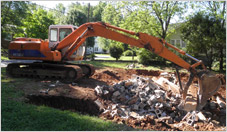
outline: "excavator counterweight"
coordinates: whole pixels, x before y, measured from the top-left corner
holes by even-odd
[[[14,76],[34,76],[42,78],[47,77],[61,78],[70,81],[74,81],[83,77],[86,76],[88,77],[94,74],[94,69],[91,65],[81,64],[75,64],[69,63],[66,61],[82,60],[84,55],[84,48],[83,44],[88,37],[93,37],[98,36],[117,41],[134,46],[140,48],[144,48],[174,63],[179,66],[188,70],[191,74],[188,82],[182,90],[182,95],[184,101],[186,97],[188,89],[192,81],[195,76],[199,78],[199,85],[197,109],[200,110],[205,104],[208,98],[210,97],[220,88],[221,82],[215,75],[207,71],[205,66],[202,61],[195,58],[183,51],[170,44],[164,40],[150,35],[145,33],[138,32],[138,33],[119,28],[106,23],[100,22],[93,22],[89,23],[86,23],[78,27],[68,25],[62,26],[58,25],[58,26],[51,25],[49,29],[49,39],[44,41],[45,40],[30,38],[18,38],[11,42],[9,48],[9,58],[12,59],[40,60],[44,62],[42,62],[29,64],[25,63],[19,64],[9,64],[7,68],[7,73]],[[171,48],[176,51],[183,55],[185,55],[192,59],[196,61],[196,63],[191,65],[187,62],[174,53],[168,48]],[[195,68],[201,65],[204,69],[200,72]]]

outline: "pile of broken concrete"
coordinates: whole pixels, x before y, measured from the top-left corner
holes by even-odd
[[[145,126],[147,122],[145,121],[149,120],[149,123],[154,122],[148,125],[152,125],[156,122],[164,122],[167,124],[171,124],[179,122],[184,120],[187,124],[193,126],[195,122],[202,121],[207,121],[207,119],[201,112],[197,111],[192,111],[187,113],[187,112],[179,108],[178,106],[181,102],[181,95],[177,92],[175,92],[173,88],[168,89],[164,89],[161,85],[149,78],[134,75],[131,79],[119,82],[111,86],[97,86],[95,89],[96,94],[102,98],[112,100],[104,110],[101,116],[109,119],[114,119],[122,121],[123,123],[129,119],[140,120],[140,126],[144,125]],[[177,79],[172,76],[172,79],[168,77],[168,83],[172,83]],[[145,120],[144,122],[141,120]]]

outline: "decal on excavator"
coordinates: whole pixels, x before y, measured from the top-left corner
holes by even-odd
[[[47,57],[43,55],[40,51],[36,50],[15,50],[11,49],[13,50],[9,50],[9,54],[10,56],[21,57]]]

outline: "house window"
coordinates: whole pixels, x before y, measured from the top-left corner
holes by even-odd
[[[170,44],[175,45],[175,40],[170,40]]]
[[[93,50],[98,51],[98,47],[94,47],[96,48]]]
[[[176,40],[176,44],[180,45],[181,43],[180,44],[181,41],[180,40]]]
[[[186,46],[186,45],[184,41],[182,41],[182,45],[181,45],[184,49]]]

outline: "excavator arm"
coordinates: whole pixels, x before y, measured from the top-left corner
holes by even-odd
[[[179,82],[183,99],[183,105],[186,98],[188,89],[191,84],[194,77],[197,76],[199,79],[199,90],[197,96],[197,110],[202,109],[205,104],[207,99],[213,95],[220,87],[220,80],[213,74],[207,71],[205,66],[202,61],[197,59],[193,57],[181,50],[170,44],[164,40],[141,32],[137,33],[116,27],[102,22],[93,22],[91,23],[87,23],[80,26],[80,27],[65,38],[55,47],[56,50],[60,50],[68,46],[69,46],[68,50],[62,56],[62,61],[69,60],[71,55],[83,44],[88,37],[98,36],[117,41],[137,47],[146,49],[172,62],[181,67],[186,69],[191,72],[190,78],[187,83],[183,89],[180,82]],[[185,55],[197,62],[195,64],[191,65],[178,56],[166,47],[171,48],[183,55]],[[195,68],[200,65],[205,69],[199,72]],[[180,78],[179,73],[177,78]]]
[[[141,32],[137,33],[123,29],[101,22],[94,22],[92,23],[87,23],[82,25],[76,30],[69,35],[58,44],[56,48],[58,50],[60,50],[70,45],[67,52],[62,56],[62,60],[70,60],[70,56],[81,46],[88,37],[98,36],[117,41],[137,47],[147,49],[156,54],[178,65],[179,66],[189,70],[195,69],[198,65],[202,65],[205,70],[206,68],[201,61],[195,58],[194,58],[183,51],[168,43],[164,40]],[[192,65],[191,65],[178,56],[167,48],[168,47],[169,47],[173,49],[183,55],[186,55],[196,61],[196,63]]]

